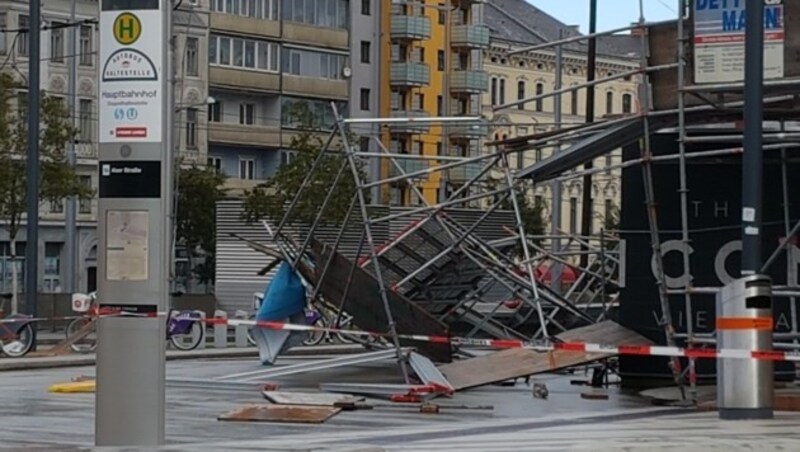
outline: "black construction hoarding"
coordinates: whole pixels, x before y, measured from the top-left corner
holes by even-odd
[[[684,273],[681,234],[681,208],[679,163],[677,159],[653,163],[653,175],[664,266],[668,287],[679,290],[689,284],[695,287],[720,287],[740,275],[741,227],[741,155],[730,155],[721,158],[687,159],[688,221],[690,236],[690,270]],[[622,237],[626,242],[626,284],[620,295],[620,323],[661,344],[665,343],[664,329],[659,324],[661,312],[648,223],[641,166],[635,165],[623,170],[621,222]],[[769,151],[765,156],[763,220],[763,259],[767,260],[785,235],[782,177],[779,151]],[[669,302],[674,325],[678,333],[685,333],[690,321],[695,333],[712,333],[715,325],[715,295],[692,295],[692,313],[685,313],[684,295],[670,295]],[[644,380],[672,379],[667,358],[645,357],[623,357],[619,363],[625,386],[647,385]],[[792,226],[800,217],[800,163],[794,161],[787,165],[790,220]],[[797,284],[797,267],[787,273],[787,257],[784,252],[768,271],[775,285]],[[790,299],[776,297],[774,301],[775,319],[775,332],[791,333]],[[654,155],[678,154],[676,134],[654,134],[651,141]],[[712,378],[715,374],[715,360],[697,360],[698,378]],[[636,144],[623,149],[624,160],[640,158],[640,147]],[[793,373],[793,366],[776,363],[776,374]],[[713,148],[693,146],[690,152]],[[790,251],[800,254],[795,246]]]

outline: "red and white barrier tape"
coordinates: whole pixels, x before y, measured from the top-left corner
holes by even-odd
[[[556,343],[547,341],[529,341],[502,339],[482,339],[427,335],[413,335],[399,334],[398,339],[413,341],[456,345],[479,346],[500,349],[522,348],[542,352],[563,351],[615,355],[639,356],[683,357],[697,359],[715,359],[719,358],[742,359],[753,359],[773,361],[800,361],[800,352],[746,350],[742,349],[709,349],[648,345],[614,345],[573,342]],[[208,325],[253,326],[274,330],[286,330],[291,331],[341,333],[355,336],[372,337],[390,337],[389,333],[379,333],[344,329],[320,327],[273,321],[264,321],[218,317],[213,318],[179,317],[173,319],[180,320],[203,321]],[[119,311],[113,311],[99,315],[103,317],[150,317],[165,316],[169,313],[162,312],[142,314]],[[10,323],[53,320],[58,318],[19,318],[15,319],[1,319],[0,323]]]

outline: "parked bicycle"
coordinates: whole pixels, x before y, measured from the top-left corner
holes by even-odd
[[[66,337],[71,341],[70,348],[77,353],[88,353],[94,351],[97,345],[96,330],[96,320],[101,315],[100,308],[96,302],[96,291],[86,296],[73,296],[72,309],[76,312],[82,313],[82,316],[71,321],[66,329]],[[167,318],[167,330],[166,339],[178,350],[188,351],[197,348],[205,338],[205,325],[201,320],[201,315],[192,311],[180,311],[172,310]]]
[[[345,330],[355,329],[352,316],[343,312],[339,318],[339,322],[336,328],[343,331],[330,332],[326,331],[309,331],[307,339],[303,340],[303,345],[318,345],[324,342],[337,342],[341,344],[361,344],[368,347],[383,340],[379,338],[370,338],[360,335],[349,334]],[[335,310],[326,306],[312,308],[306,311],[306,325],[313,326],[320,328],[333,328],[337,317]],[[258,292],[253,294],[253,300],[252,302],[254,311],[257,313],[263,301],[263,293]],[[247,335],[248,343],[252,346],[256,345],[249,328]],[[248,318],[254,321],[257,315],[253,314]]]
[[[29,320],[30,316],[23,314],[13,314],[5,317],[5,308],[7,300],[3,299],[0,303],[0,319],[9,321],[0,323],[0,347],[5,355],[12,357],[20,357],[24,356],[33,348],[34,342],[34,322]]]

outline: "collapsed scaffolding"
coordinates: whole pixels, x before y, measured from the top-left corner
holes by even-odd
[[[564,181],[610,169],[623,169],[641,166],[645,202],[661,313],[659,321],[663,328],[664,339],[669,346],[680,342],[688,349],[716,344],[715,333],[699,333],[694,330],[692,321],[687,321],[685,331],[679,332],[672,315],[671,304],[682,302],[683,319],[692,319],[697,295],[717,293],[721,287],[693,287],[691,283],[691,230],[689,226],[689,183],[687,175],[688,161],[737,156],[742,154],[742,127],[714,135],[703,129],[742,120],[744,82],[708,84],[694,83],[689,73],[693,31],[688,20],[691,2],[677,1],[678,20],[655,24],[645,24],[642,1],[640,4],[640,21],[628,29],[635,29],[641,40],[640,70],[597,80],[597,84],[632,75],[640,77],[640,107],[637,115],[611,119],[589,125],[574,127],[546,138],[556,142],[568,142],[570,147],[562,154],[524,170],[516,177],[533,179],[539,184],[551,181]],[[800,294],[795,271],[798,262],[789,248],[800,229],[800,222],[791,218],[787,151],[800,147],[797,123],[791,131],[786,125],[798,119],[796,94],[800,78],[765,81],[765,119],[779,123],[765,134],[763,151],[780,151],[782,216],[784,235],[761,269],[765,273],[785,251],[787,262],[787,285],[774,287],[773,296],[789,300],[792,332],[775,334],[774,347],[780,349],[800,349],[796,297]],[[684,275],[690,275],[681,287],[670,287],[667,283],[659,222],[659,203],[655,195],[653,165],[677,160],[679,172],[681,264]],[[621,163],[600,168],[577,171],[578,166],[594,159],[616,147],[637,143],[640,151],[640,158],[629,158]],[[684,384],[688,381],[692,400],[696,398],[697,377],[694,357],[688,357],[685,364],[673,357],[669,366],[684,398]],[[677,132],[677,154],[654,155],[651,143],[652,134],[666,130]],[[541,146],[541,135],[499,142],[516,150],[536,149]],[[592,36],[580,36],[518,50],[531,51],[587,39]],[[561,94],[568,90],[561,90],[496,107],[500,109]],[[787,24],[792,23],[800,12],[795,4],[786,5]],[[693,145],[719,147],[711,150],[687,151]],[[593,35],[600,36],[625,30],[619,29]]]

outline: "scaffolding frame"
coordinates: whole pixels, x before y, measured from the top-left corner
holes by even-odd
[[[638,29],[641,43],[640,68],[625,73],[640,75],[640,116],[644,131],[640,145],[641,156],[618,164],[580,171],[572,170],[551,179],[562,182],[612,169],[623,169],[638,166],[642,168],[650,238],[655,264],[662,326],[667,344],[674,345],[677,340],[684,341],[688,348],[708,346],[715,343],[714,334],[702,334],[695,332],[691,319],[686,322],[686,332],[678,333],[669,306],[677,301],[669,296],[680,296],[685,319],[690,319],[694,308],[693,295],[717,293],[720,287],[693,287],[690,283],[679,289],[668,288],[666,284],[652,168],[653,163],[676,160],[679,168],[680,226],[680,240],[683,245],[682,264],[685,274],[691,274],[691,263],[687,246],[692,242],[688,221],[689,187],[687,163],[691,159],[742,154],[742,146],[703,151],[687,152],[687,144],[700,143],[741,143],[742,133],[713,136],[693,136],[686,115],[703,111],[714,112],[743,106],[743,100],[710,101],[707,94],[740,93],[744,88],[744,82],[696,85],[687,82],[687,46],[690,42],[686,24],[686,1],[677,0],[677,53],[675,62],[648,66],[649,44],[642,0],[639,3],[640,22],[624,28],[552,41],[511,51],[508,55],[554,47],[560,50],[563,45],[612,34],[625,30]],[[785,251],[788,275],[787,286],[774,288],[773,295],[777,298],[788,298],[791,318],[791,333],[774,333],[775,348],[800,349],[800,338],[797,314],[797,301],[800,296],[800,283],[792,273],[799,263],[788,249],[792,239],[800,230],[800,220],[793,224],[789,208],[788,169],[787,151],[800,148],[800,134],[786,129],[786,121],[781,119],[779,130],[765,134],[764,151],[780,151],[784,238],[763,264],[761,271],[766,271]],[[651,119],[677,113],[678,153],[654,156],[651,149],[650,138],[652,130]],[[673,69],[677,71],[677,109],[651,111],[652,97],[651,73]],[[544,139],[526,143],[525,150],[535,150],[554,143],[572,142],[587,135],[596,133],[628,120],[630,115],[559,134],[553,134]],[[670,367],[683,397],[696,401],[697,376],[695,369],[695,359],[689,357],[687,369],[682,369],[680,360],[673,358]],[[764,86],[777,89],[763,98],[766,105],[792,99],[791,95],[782,95],[783,89],[800,88],[800,80],[796,78],[788,80],[766,80]],[[497,110],[562,94],[562,89],[496,107]],[[685,96],[695,96],[707,105],[689,106]],[[595,85],[610,82],[618,77],[609,77],[591,82]],[[570,89],[584,89],[590,84],[582,84]],[[683,390],[687,379],[689,386],[689,395]]]

